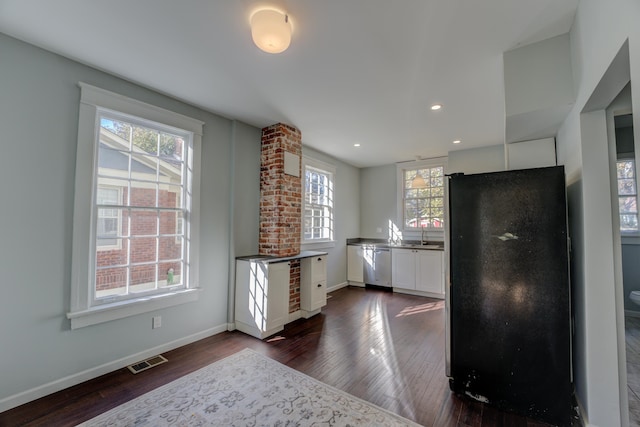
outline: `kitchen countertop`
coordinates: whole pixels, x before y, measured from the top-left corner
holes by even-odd
[[[374,246],[380,248],[392,248],[409,249],[432,250],[444,250],[444,242],[436,241],[429,241],[425,244],[421,244],[420,241],[413,241],[409,240],[396,243],[389,242],[384,239],[362,238],[353,238],[351,239],[347,239],[347,245],[365,246],[363,245]]]
[[[290,260],[306,258],[318,256],[324,256],[328,254],[327,252],[315,251],[302,251],[296,255],[282,257],[270,255],[260,255],[260,254],[236,257],[236,260],[241,260],[258,262],[265,263],[273,263],[289,261]]]

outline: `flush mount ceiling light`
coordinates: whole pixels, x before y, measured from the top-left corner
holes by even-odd
[[[263,9],[255,12],[251,17],[251,28],[252,38],[257,47],[268,53],[280,53],[284,51],[289,47],[291,40],[292,27],[288,15],[272,9]]]
[[[454,144],[460,144],[461,142],[461,140],[455,140],[451,142]]]
[[[440,104],[433,104],[430,108],[432,109],[430,110],[436,111],[441,109],[442,107],[442,105]]]

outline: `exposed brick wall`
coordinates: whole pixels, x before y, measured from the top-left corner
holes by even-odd
[[[282,256],[297,255],[300,251],[302,185],[301,176],[285,175],[284,170],[284,155],[285,151],[301,157],[302,147],[300,131],[293,127],[280,123],[262,129],[261,162],[260,189],[261,194],[260,209],[260,221],[259,254]]]
[[[299,163],[298,176],[284,174],[284,162],[285,152],[289,152],[301,158],[302,152],[301,134],[299,130],[289,125],[279,123],[262,129],[261,147],[260,202],[260,216],[259,253],[264,255],[283,256],[297,255],[300,251],[302,191],[302,171]],[[300,266],[299,262],[292,262],[290,279],[290,313],[299,310]]]
[[[298,259],[290,262],[290,272],[289,313],[297,312],[300,308],[300,260]]]

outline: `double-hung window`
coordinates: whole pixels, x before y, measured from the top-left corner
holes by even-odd
[[[399,166],[399,178],[401,200],[400,205],[402,221],[404,230],[444,230],[445,204],[445,183],[444,166],[442,162],[413,162]]]
[[[333,242],[334,234],[334,184],[335,168],[331,165],[303,156],[304,182],[303,230],[302,243],[310,243]]]
[[[71,303],[70,319],[73,329],[194,300],[197,295],[197,244],[199,175],[197,161],[201,144],[202,122],[81,83],[81,99],[77,151]]]

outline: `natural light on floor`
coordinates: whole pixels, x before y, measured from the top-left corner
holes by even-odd
[[[431,302],[415,306],[406,307],[399,313],[394,317],[401,317],[413,315],[441,309],[444,307],[444,301],[438,301],[436,302]]]

